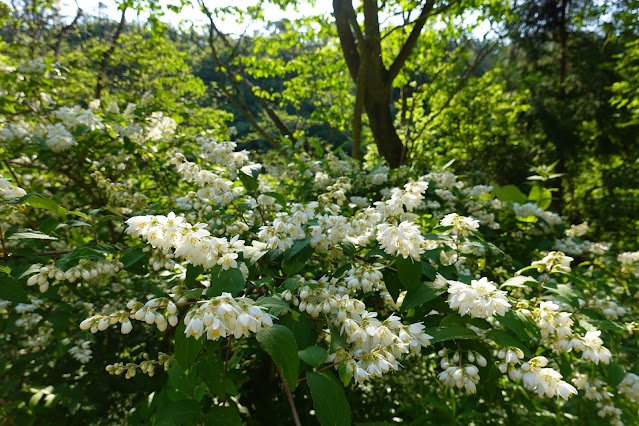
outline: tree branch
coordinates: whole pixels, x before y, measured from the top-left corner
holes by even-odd
[[[487,55],[490,53],[497,43],[493,43],[487,47],[477,55],[474,61],[459,81],[441,108],[433,115],[428,117],[428,118],[422,127],[412,140],[413,143],[421,136],[428,125],[431,122],[443,112],[448,107],[455,96],[456,96],[470,76]]]
[[[356,99],[354,109],[352,137],[353,138],[352,145],[352,155],[355,160],[361,161],[361,143],[362,121],[362,116],[364,107],[366,78],[365,74],[367,66],[367,56],[363,56],[359,67],[356,88]]]
[[[76,24],[79,19],[83,14],[83,10],[80,8],[78,8],[76,16],[70,24],[62,28],[58,34],[56,42],[54,49],[55,59],[57,61],[60,55],[60,49],[62,41],[70,31]]]
[[[414,47],[415,46],[427,19],[429,17],[434,5],[434,0],[427,0],[426,4],[423,7],[419,16],[415,21],[412,31],[395,59],[391,65],[388,72],[388,79],[392,82],[400,72]]]
[[[350,24],[353,7],[351,0],[333,0],[333,7],[337,30],[345,60],[353,81],[357,81],[357,79],[360,63],[360,56],[354,34]]]
[[[222,63],[214,43],[214,33],[222,34],[221,40],[228,46],[231,44],[226,40],[226,36],[217,30],[213,20],[212,13],[205,5],[202,0],[198,0],[201,8],[209,20],[210,27],[208,41],[212,54],[213,58],[219,69],[221,80],[220,88],[227,99],[233,103],[245,116],[256,131],[266,139],[268,143],[277,149],[281,148],[281,144],[275,139],[267,133],[265,129],[261,127],[251,112],[246,101],[243,96],[240,89],[237,84],[236,78],[236,74],[231,71]],[[227,77],[237,97],[237,99],[230,93],[226,87],[226,81]]]
[[[110,58],[114,52],[121,34],[124,28],[126,21],[125,14],[128,6],[126,3],[122,8],[121,17],[117,28],[115,32],[109,48],[105,53],[102,58],[97,78],[96,86],[95,91],[95,98],[100,100],[101,93],[103,89],[103,81],[105,77],[107,65]]]

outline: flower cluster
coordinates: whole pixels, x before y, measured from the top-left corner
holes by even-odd
[[[548,347],[559,353],[573,350],[582,352],[583,359],[597,363],[601,362],[608,365],[611,357],[611,353],[607,348],[603,346],[603,342],[600,337],[601,330],[593,330],[587,331],[585,335],[581,336],[573,332],[572,327],[574,323],[571,312],[560,311],[559,305],[552,301],[543,301],[538,308],[532,311],[533,318],[537,323],[541,331],[542,343]]]
[[[104,189],[109,202],[119,206],[126,206],[129,211],[132,206],[143,206],[147,198],[146,196],[138,192],[132,192],[127,185],[121,182],[114,182],[104,176],[98,171],[91,173],[91,176],[95,181],[98,187]]]
[[[443,217],[440,223],[443,226],[451,226],[450,233],[456,236],[465,237],[476,231],[479,227],[479,222],[471,217],[467,217],[461,216],[456,213],[451,213]]]
[[[307,311],[313,318],[324,314],[338,331],[345,336],[347,347],[339,349],[328,356],[327,361],[336,365],[343,361],[352,364],[356,381],[362,382],[371,377],[375,377],[399,368],[398,361],[406,354],[419,351],[422,347],[428,346],[432,337],[424,332],[424,326],[421,322],[404,326],[399,316],[392,314],[384,320],[379,320],[377,312],[369,312],[362,301],[354,297],[355,293],[375,284],[369,281],[380,279],[378,272],[365,267],[349,271],[344,284],[340,279],[324,277],[317,281],[313,280],[308,281],[299,276],[294,293],[286,289],[282,294],[285,300],[292,301],[302,312]],[[369,283],[361,284],[367,273]]]
[[[44,135],[46,145],[54,152],[62,152],[78,144],[77,143],[73,136],[62,123],[58,123],[54,124],[48,125],[44,128],[45,137]]]
[[[4,178],[0,176],[0,200],[5,201],[11,201],[26,195],[26,191],[18,186],[14,186],[8,178]]]
[[[91,341],[83,340],[74,341],[75,345],[70,348],[68,352],[72,357],[81,363],[85,364],[89,362],[92,358],[92,351],[90,348]]]
[[[200,168],[197,164],[186,160],[185,156],[178,153],[172,158],[171,162],[176,164],[178,173],[181,175],[183,180],[195,183],[200,189],[196,194],[202,201],[212,203],[216,205],[224,206],[230,204],[235,198],[240,197],[243,193],[243,187],[238,186],[234,186],[233,182],[225,178],[214,172]]]
[[[154,247],[162,249],[175,249],[175,255],[184,258],[194,265],[201,265],[207,268],[220,264],[224,270],[238,267],[237,261],[238,253],[243,253],[244,241],[235,237],[231,239],[212,237],[202,224],[191,225],[184,217],[176,215],[172,211],[166,216],[161,215],[151,216],[135,216],[126,221],[128,226],[127,233],[144,238]]]
[[[207,340],[215,340],[232,335],[237,339],[243,336],[249,336],[251,332],[256,333],[262,327],[269,327],[273,325],[273,316],[265,312],[265,308],[252,304],[252,300],[242,297],[234,299],[230,293],[223,293],[221,295],[206,301],[191,308],[184,318],[185,334],[198,340],[205,332]]]
[[[539,272],[544,272],[550,274],[560,272],[569,273],[571,270],[570,263],[574,258],[567,256],[563,253],[559,251],[550,251],[543,259],[536,261],[532,262],[531,266],[536,267]]]
[[[55,264],[51,264],[41,267],[37,273],[29,277],[26,284],[30,286],[38,285],[41,292],[46,292],[50,285],[49,280],[51,279],[59,282],[64,281],[71,283],[80,280],[88,281],[106,275],[116,275],[124,266],[119,260],[99,260],[97,261],[82,261],[77,265],[63,271],[55,267]]]
[[[146,359],[138,364],[132,362],[125,364],[121,362],[109,365],[105,368],[107,372],[112,375],[120,375],[125,372],[125,378],[128,379],[135,377],[138,370],[152,377],[155,373],[156,366],[162,366],[164,371],[168,371],[174,361],[174,357],[159,351],[157,360],[150,360],[148,354],[144,352],[143,357]]]
[[[531,203],[520,204],[515,202],[513,205],[513,209],[516,215],[522,218],[535,217],[539,218],[545,221],[548,225],[552,226],[556,226],[562,224],[562,220],[560,216],[555,213],[541,209],[537,204]]]
[[[563,376],[558,372],[551,368],[544,368],[548,363],[547,359],[542,356],[531,358],[528,362],[523,363],[521,367],[523,384],[525,388],[532,391],[536,391],[539,396],[544,396],[551,398],[556,395],[566,400],[571,396],[577,394],[575,387],[562,380]]]
[[[448,292],[450,295],[448,299],[448,303],[451,308],[457,310],[462,316],[468,314],[472,317],[477,318],[489,318],[496,314],[502,316],[510,309],[510,304],[506,296],[506,291],[497,290],[495,285],[486,278],[482,278],[479,280],[472,280],[470,285],[455,281],[447,281],[449,285]]]
[[[94,112],[92,109],[83,109],[77,106],[71,107],[73,108],[63,107],[55,111],[56,117],[63,123],[57,123],[64,128],[75,129],[81,126],[86,126],[89,130],[104,129],[104,125],[99,117]]]
[[[38,57],[33,59],[22,61],[18,63],[18,71],[25,74],[37,74],[42,75],[46,70],[46,65],[42,57]]]
[[[481,367],[487,367],[487,359],[482,355],[473,351],[468,351],[466,355],[467,363],[462,364],[463,356],[458,350],[449,358],[447,349],[442,349],[437,353],[441,357],[440,364],[441,368],[445,370],[437,376],[444,385],[461,389],[464,388],[467,394],[472,394],[476,393],[476,385],[480,382],[479,370],[475,363]]]
[[[629,398],[636,403],[639,403],[639,376],[633,373],[627,373],[619,385],[618,392],[624,395]]]
[[[599,409],[597,413],[601,418],[609,417],[610,424],[617,426],[623,426],[623,422],[621,422],[621,417],[622,411],[618,408],[614,406],[613,399],[614,395],[606,390],[606,383],[602,380],[588,377],[587,374],[577,373],[572,380],[577,389],[584,392],[584,398],[594,401],[597,408]]]
[[[417,225],[408,221],[404,221],[397,226],[391,225],[384,223],[377,226],[377,239],[382,249],[388,254],[394,256],[402,256],[404,259],[409,257],[417,261],[420,259],[420,255],[424,252],[424,245],[425,241]]]

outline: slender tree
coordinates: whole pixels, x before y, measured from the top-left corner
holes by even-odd
[[[380,28],[380,3],[376,0],[362,0],[361,10],[364,19],[361,25],[358,16],[351,0],[333,0],[333,8],[337,32],[350,75],[357,87],[357,97],[353,127],[354,133],[354,146],[358,145],[361,128],[361,112],[366,111],[373,136],[380,153],[393,168],[402,165],[406,158],[406,148],[395,127],[393,115],[391,111],[391,99],[393,83],[401,71],[416,45],[423,28],[429,19],[442,13],[458,1],[452,0],[435,8],[435,0],[428,0],[417,4],[413,2],[396,5],[406,8],[419,8],[419,16],[413,21],[406,24],[411,29],[399,51],[392,60],[384,60],[382,45],[382,34]]]

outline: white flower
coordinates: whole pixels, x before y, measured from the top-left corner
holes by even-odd
[[[224,270],[228,270],[230,268],[236,268],[237,266],[237,262],[235,259],[239,258],[237,253],[225,253],[218,259],[217,264],[222,266],[223,271]]]
[[[4,178],[1,177],[3,175],[0,175],[0,196],[0,200],[9,201],[19,198],[27,194],[25,190],[19,187],[15,186],[11,184],[10,179]]]
[[[619,393],[624,395],[636,403],[639,403],[639,376],[633,373],[627,373],[623,380],[619,385]]]
[[[583,351],[582,357],[597,364],[601,361],[603,364],[608,364],[610,360],[611,354],[609,350],[603,346],[603,340],[599,337],[602,331],[598,330],[588,331],[584,337],[581,340],[583,344],[575,348]]]
[[[204,331],[204,326],[203,322],[201,318],[190,318],[187,324],[185,317],[186,328],[185,329],[185,334],[188,336],[193,336],[198,340]]]
[[[450,213],[443,218],[440,222],[440,225],[445,226],[452,226],[453,228],[446,233],[451,233],[454,235],[461,236],[463,237],[468,236],[479,228],[479,223],[476,219],[469,217],[461,216],[456,213]]]
[[[421,234],[417,225],[413,223],[405,221],[400,223],[398,227],[384,223],[377,226],[377,239],[380,244],[380,248],[384,249],[385,253],[395,256],[400,255],[405,258],[411,257],[414,260],[420,260],[420,256],[424,251],[423,245],[425,241]]]
[[[472,280],[470,285],[454,281],[448,281],[450,285],[448,291],[450,294],[448,301],[450,307],[459,311],[462,316],[468,314],[473,317],[480,318],[488,318],[493,316],[494,314],[503,315],[508,311],[511,306],[504,291],[497,290],[496,286],[485,278],[478,280]]]
[[[71,133],[66,129],[62,123],[56,123],[45,127],[46,132],[45,143],[53,152],[61,152],[77,144]]]
[[[541,260],[532,262],[530,266],[536,266],[539,273],[540,272],[545,272],[550,273],[559,272],[563,272],[567,273],[571,271],[570,263],[574,258],[567,256],[563,253],[559,251],[551,251]]]

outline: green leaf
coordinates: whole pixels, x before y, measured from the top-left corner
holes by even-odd
[[[316,367],[322,364],[326,361],[327,355],[327,349],[317,346],[310,346],[306,348],[298,351],[299,358],[312,367]]]
[[[312,255],[314,251],[310,245],[308,239],[303,239],[295,242],[292,247],[285,251],[282,263],[282,268],[285,273],[289,275],[293,275],[299,272],[305,267],[308,260]]]
[[[232,268],[225,271],[221,270],[217,278],[213,278],[211,286],[207,292],[207,296],[218,296],[225,292],[231,293],[234,297],[236,295],[244,288],[245,280],[243,275],[239,268]]]
[[[421,262],[422,274],[429,278],[432,281],[434,281],[436,277],[436,271],[434,267],[427,261],[425,260]]]
[[[46,234],[49,234],[58,230],[65,227],[66,226],[65,224],[61,224],[57,219],[51,218],[46,218],[40,223],[39,228],[40,231]]]
[[[194,288],[196,280],[202,273],[204,269],[201,265],[195,266],[191,264],[188,264],[186,270],[186,276],[184,281],[184,285],[189,288]]]
[[[511,334],[505,331],[501,330],[491,330],[487,333],[487,337],[494,341],[499,345],[503,347],[516,347],[527,353],[529,352],[527,347],[518,339]]]
[[[122,217],[117,215],[106,215],[102,217],[101,217],[97,223],[102,223],[107,221],[122,222],[124,221]]]
[[[273,297],[259,297],[256,302],[255,305],[267,308],[267,312],[272,315],[278,316],[285,312],[289,311],[290,308],[287,302],[281,299]]]
[[[533,185],[527,199],[537,204],[540,208],[544,210],[548,208],[552,201],[552,192],[548,189],[542,187],[538,185]]]
[[[516,202],[520,204],[525,204],[527,201],[527,196],[520,191],[516,186],[512,185],[507,185],[502,187],[494,189],[493,191],[498,199],[502,201],[509,201]]]
[[[560,284],[548,283],[544,288],[549,291],[557,295],[559,298],[568,303],[575,308],[579,308],[579,299],[585,300],[586,296],[582,293],[577,291],[571,286],[567,284]]]
[[[248,194],[254,192],[259,188],[259,184],[256,178],[252,176],[249,176],[243,173],[239,173],[239,177],[242,183],[247,190]]]
[[[517,287],[521,288],[532,287],[537,287],[539,284],[537,280],[531,277],[527,276],[520,275],[511,278],[504,282],[499,288],[508,287]]]
[[[183,369],[186,370],[190,369],[196,359],[205,339],[201,336],[198,340],[194,337],[185,335],[185,331],[186,325],[181,321],[180,324],[177,328],[175,334],[175,358]]]
[[[530,337],[526,331],[526,326],[521,317],[516,313],[512,311],[508,311],[504,316],[497,316],[497,318],[501,324],[516,334],[516,335],[521,341],[525,342],[529,341]]]
[[[357,250],[355,246],[352,242],[348,241],[342,241],[340,244],[345,254],[349,257],[353,257],[356,253]]]
[[[422,264],[420,261],[413,261],[413,259],[409,258],[406,259],[400,256],[396,258],[396,262],[395,262],[400,282],[402,283],[405,289],[409,289],[414,288],[421,282]]]
[[[67,211],[67,214],[74,216],[80,217],[88,221],[90,221],[91,217],[82,212],[76,211]]]
[[[457,326],[462,326],[466,327],[467,324],[472,325],[479,328],[486,329],[492,328],[491,324],[485,320],[481,318],[474,318],[466,315],[461,317],[459,314],[453,314],[447,316],[442,319],[440,323],[440,327]]]
[[[217,426],[241,426],[244,424],[236,410],[231,407],[218,406],[214,407],[209,411],[204,419],[204,425]]]
[[[433,330],[426,330],[424,331],[434,337],[433,338],[430,343],[436,343],[451,340],[463,340],[478,339],[479,337],[474,331],[468,328],[461,326],[456,326],[448,326]]]
[[[588,287],[588,284],[580,278],[572,274],[566,272],[560,271],[559,271],[555,273],[557,273],[566,277],[572,282],[579,285],[584,287]],[[573,287],[574,291],[576,292],[577,296],[585,300],[586,296],[579,290],[577,288]]]
[[[344,361],[339,364],[338,369],[338,373],[341,380],[344,386],[348,385],[352,379],[352,378],[357,367],[355,363],[351,362]]]
[[[297,378],[299,365],[298,348],[293,332],[289,329],[279,324],[276,324],[270,327],[260,329],[257,334],[257,339],[262,347],[271,357],[275,363],[280,369],[290,388],[294,390],[297,385]]]
[[[615,331],[620,331],[625,330],[625,327],[619,323],[608,320],[602,320],[598,321],[591,321],[592,324],[596,326],[596,328],[601,329]]]
[[[147,255],[149,253],[143,252],[144,246],[135,246],[137,247],[132,247],[122,251],[122,254],[120,258],[120,262],[124,265],[124,270],[134,265]]]
[[[7,238],[8,240],[31,239],[57,240],[59,238],[53,237],[38,231],[34,231],[30,230],[31,231],[22,231],[14,233],[9,237]]]
[[[36,193],[29,193],[20,198],[16,200],[11,202],[12,204],[27,203],[33,207],[46,209],[55,213],[62,217],[65,221],[67,213],[65,209],[59,206],[57,202],[51,199]]]
[[[168,371],[168,379],[167,383],[168,387],[172,392],[177,393],[182,397],[195,398],[197,377],[194,373],[195,367],[192,367],[188,374],[184,368],[178,362],[174,362]]]
[[[322,426],[351,426],[351,409],[342,388],[324,373],[307,372],[307,376],[308,384],[310,389],[316,414],[319,421]]]
[[[299,278],[291,277],[292,278],[287,278],[282,284],[282,286],[286,289],[290,290],[290,291],[294,290],[297,285],[298,281],[299,283]]]
[[[310,244],[310,239],[308,238],[304,238],[306,239],[296,240],[291,247],[284,252],[284,259],[289,259],[293,257],[301,251]]]
[[[14,278],[7,274],[1,273],[0,276],[0,299],[8,300],[13,303],[22,303],[29,304],[30,302],[28,295],[23,286],[18,283]]]
[[[401,309],[403,312],[407,311],[412,308],[423,304],[435,299],[440,295],[446,291],[443,289],[436,289],[432,287],[427,284],[421,284],[417,286],[408,290],[401,307]]]
[[[341,334],[340,329],[331,322],[329,322],[330,338],[331,336],[330,347],[330,353],[334,353],[338,350],[346,347],[346,336]]]
[[[620,384],[623,379],[625,375],[625,371],[621,365],[614,361],[612,361],[605,367],[607,372],[608,380],[608,385],[614,388]]]
[[[384,280],[387,290],[395,302],[396,302],[402,290],[402,285],[399,279],[398,274],[385,268],[382,272]]]
[[[199,402],[191,399],[183,399],[178,401],[171,401],[161,405],[156,416],[158,420],[158,425],[192,425],[197,423],[202,415]]]
[[[286,200],[284,196],[276,192],[267,192],[263,194],[271,197],[274,198],[277,202],[278,203],[283,206],[286,206],[287,204]]]
[[[199,357],[196,364],[197,376],[204,382],[211,393],[219,398],[223,398],[226,394],[226,378],[224,374],[224,361],[217,354],[217,352],[212,351],[204,356]]]
[[[81,259],[88,260],[104,260],[109,253],[100,245],[91,244],[75,248],[73,251],[60,258],[56,263],[57,268],[65,271],[74,266],[78,265]]]

